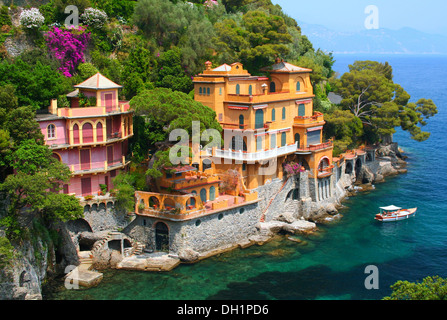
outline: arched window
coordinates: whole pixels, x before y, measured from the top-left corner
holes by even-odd
[[[282,147],[286,145],[286,134],[284,131],[281,135],[281,145]]]
[[[296,90],[297,92],[301,91],[300,88],[300,81],[297,81],[296,86]]]
[[[272,110],[272,121],[275,121],[276,117],[276,112],[274,108]]]
[[[83,142],[84,143],[92,143],[93,141],[93,127],[90,123],[86,123],[82,126]]]
[[[78,144],[80,143],[79,134],[79,127],[76,123],[73,127],[73,142],[74,144]]]
[[[54,124],[50,124],[49,126],[48,124],[47,131],[47,137],[48,139],[52,139],[56,138],[56,131],[55,126]]]
[[[200,192],[200,197],[202,202],[205,203],[207,200],[207,193],[205,188],[202,188]]]
[[[236,86],[236,94],[239,95],[240,93],[240,86],[238,83]]]
[[[270,84],[270,92],[274,93],[275,91],[276,93],[276,86],[275,82],[272,81]]]
[[[239,117],[239,129],[244,129],[244,117],[245,116],[241,115]]]
[[[199,95],[202,95],[202,87],[200,87],[199,90]]]
[[[102,142],[103,140],[103,127],[101,122],[98,122],[96,128],[97,143],[98,142]]]
[[[249,88],[249,95],[252,95],[252,91],[253,91],[252,85],[250,85]]]
[[[327,157],[323,157],[320,161],[318,166],[318,170],[321,172],[322,171],[328,167],[329,167],[329,161]]]
[[[285,120],[286,118],[286,107],[283,107],[282,112],[282,120]]]
[[[305,106],[304,104],[300,104],[298,107],[298,116],[303,117],[305,116]]]
[[[231,144],[229,147],[230,149],[238,151],[242,150],[243,151],[247,151],[247,146],[246,142],[243,137],[238,135],[239,136],[233,136],[232,139]]]
[[[207,94],[209,97],[210,93],[210,88],[209,87],[205,90],[207,90]]]
[[[215,199],[215,197],[216,191],[214,186],[211,186],[209,190],[209,197],[210,201],[216,200]]]

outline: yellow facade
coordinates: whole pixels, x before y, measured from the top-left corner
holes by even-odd
[[[224,145],[213,153],[214,160],[226,159],[224,164],[218,162],[215,166],[216,172],[223,172],[229,168],[238,170],[244,179],[245,188],[253,189],[275,178],[282,178],[283,174],[282,163],[295,159],[305,162],[312,176],[319,177],[319,169],[325,169],[332,164],[332,142],[323,143],[323,135],[324,115],[313,112],[313,90],[310,79],[312,70],[295,66],[278,59],[273,66],[261,69],[267,76],[252,76],[244,69],[242,63],[225,64],[213,69],[210,62],[206,62],[206,71],[194,78],[195,99],[214,110],[218,120],[224,130]],[[276,170],[270,170],[263,174],[259,174],[261,168],[271,167],[273,155],[276,159]]]

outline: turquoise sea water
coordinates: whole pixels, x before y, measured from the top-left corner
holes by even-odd
[[[390,285],[399,280],[416,281],[431,275],[447,276],[447,180],[446,174],[447,142],[445,138],[447,131],[447,98],[446,93],[447,57],[431,56],[363,56],[341,55],[335,57],[337,61],[334,68],[341,73],[347,71],[347,66],[355,60],[369,60],[388,61],[393,67],[394,81],[402,85],[412,97],[411,101],[416,101],[420,98],[432,98],[440,110],[424,129],[432,133],[428,141],[420,143],[411,140],[407,133],[398,130],[394,137],[409,157],[408,173],[387,179],[386,183],[376,185],[376,189],[371,192],[358,194],[344,202],[343,218],[336,223],[322,226],[317,234],[301,238],[304,242],[298,243],[282,238],[265,245],[236,250],[190,265],[182,265],[168,273],[152,273],[121,271],[107,271],[99,287],[82,290],[67,290],[62,286],[57,290],[45,294],[44,299],[101,299],[140,300],[190,299],[194,300],[211,299],[339,299],[348,300],[379,299],[390,294]],[[394,223],[382,224],[372,220],[379,206],[392,204],[419,208],[415,218]],[[376,265],[379,271],[379,290],[367,290],[364,285],[367,265]]]

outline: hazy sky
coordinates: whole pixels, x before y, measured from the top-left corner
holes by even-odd
[[[311,24],[317,24],[325,26],[331,29],[342,31],[358,31],[365,28],[364,22],[368,16],[365,12],[365,8],[369,5],[374,5],[378,8],[379,16],[379,28],[385,28],[397,30],[404,27],[408,27],[425,32],[430,33],[447,35],[447,0],[441,0],[337,0],[272,0],[273,4],[278,4],[283,8],[284,12],[296,20],[302,21]]]

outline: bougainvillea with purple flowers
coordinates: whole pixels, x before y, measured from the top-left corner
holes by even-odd
[[[301,166],[301,164],[293,162],[288,162],[290,163],[286,163],[284,166],[285,171],[290,175],[295,175],[301,172],[305,172],[305,168]]]
[[[68,29],[54,27],[45,34],[48,49],[53,56],[61,62],[61,67],[58,69],[67,77],[71,77],[79,63],[85,62],[84,57],[84,52],[87,48],[90,37],[90,33],[85,32],[86,27],[79,26]]]

